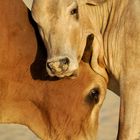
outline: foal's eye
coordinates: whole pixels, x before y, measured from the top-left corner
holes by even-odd
[[[93,104],[91,103],[97,104],[99,101],[99,89],[97,88],[93,88],[95,89],[90,90],[89,94],[87,95],[86,100],[89,104]]]

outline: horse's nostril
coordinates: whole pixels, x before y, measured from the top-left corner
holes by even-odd
[[[68,58],[64,58],[59,60],[60,63],[59,68],[61,68],[62,72],[64,72],[68,70],[69,64],[70,62]]]
[[[59,60],[61,65],[69,65],[70,61],[67,57]]]

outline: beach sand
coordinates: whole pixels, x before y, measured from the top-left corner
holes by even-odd
[[[98,140],[116,140],[118,124],[119,110],[119,97],[117,96],[113,93],[109,91],[108,92],[106,98],[102,107],[100,115],[99,132]],[[27,127],[21,125],[11,124],[0,124],[0,140],[41,140],[35,136]]]

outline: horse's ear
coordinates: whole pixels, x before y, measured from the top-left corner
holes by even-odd
[[[107,0],[86,0],[86,4],[91,5],[96,5],[94,6],[101,4],[105,2]]]

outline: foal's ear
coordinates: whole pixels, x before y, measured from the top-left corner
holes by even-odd
[[[94,6],[99,5],[105,2],[107,0],[86,0],[86,4],[91,5],[96,5]]]

